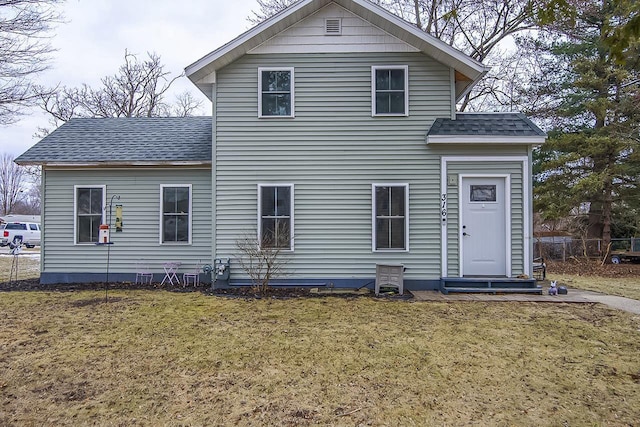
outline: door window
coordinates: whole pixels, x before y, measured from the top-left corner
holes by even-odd
[[[496,202],[496,185],[470,185],[470,202]]]

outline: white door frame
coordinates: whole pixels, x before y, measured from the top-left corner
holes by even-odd
[[[511,277],[511,255],[512,251],[511,244],[511,178],[510,174],[458,174],[458,210],[459,224],[458,223],[459,274],[460,278],[464,276],[464,254],[463,223],[463,183],[465,178],[483,178],[504,179],[504,197],[505,239],[504,243],[505,245],[505,273],[507,277]]]
[[[523,254],[524,258],[523,263],[525,273],[530,275],[532,259],[530,259],[532,226],[531,220],[530,203],[531,181],[532,177],[531,173],[530,156],[469,156],[441,156],[441,196],[446,200],[447,188],[448,162],[455,162],[459,163],[468,162],[519,162],[522,164],[523,220]],[[441,221],[441,275],[448,278],[448,222],[446,209],[443,209]],[[511,248],[508,248],[508,255],[511,256]]]

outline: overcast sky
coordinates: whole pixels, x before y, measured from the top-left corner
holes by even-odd
[[[249,29],[251,25],[247,18],[258,6],[255,0],[67,0],[62,9],[66,22],[58,25],[51,42],[55,50],[50,69],[37,78],[37,83],[47,86],[63,85],[68,86],[78,86],[82,84],[97,85],[101,77],[115,73],[124,60],[125,49],[146,58],[146,52],[154,52],[160,55],[166,70],[175,75],[182,73],[185,67]],[[22,117],[18,123],[8,126],[0,126],[0,155],[4,151],[16,157],[38,141],[33,136],[39,126],[47,126],[48,118],[36,108],[30,115]],[[175,82],[167,99],[171,101],[175,95],[187,89],[204,100],[204,96],[184,77]],[[210,115],[210,104],[204,103],[206,113]]]

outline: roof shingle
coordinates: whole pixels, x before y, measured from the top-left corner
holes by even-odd
[[[461,135],[474,136],[511,136],[518,137],[541,136],[546,136],[546,134],[522,113],[457,113],[455,120],[440,118],[435,120],[427,135],[430,136]]]
[[[92,163],[125,163],[211,162],[212,117],[146,117],[124,118],[76,118],[72,119],[44,138],[16,159],[18,164],[35,164],[54,163],[69,164]]]

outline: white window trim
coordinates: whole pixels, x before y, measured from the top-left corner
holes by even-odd
[[[371,101],[372,117],[409,117],[409,78],[408,65],[377,65],[371,67]],[[376,110],[376,70],[392,70],[394,69],[400,69],[404,70],[405,77],[404,82],[404,88],[405,98],[404,113],[400,114],[394,113],[390,113],[378,114]]]
[[[410,248],[409,243],[409,223],[410,225],[409,216],[409,183],[373,183],[372,186],[372,241],[372,252],[391,252],[395,253],[404,252],[409,252]],[[377,237],[376,228],[376,187],[386,187],[384,186],[395,187],[405,187],[405,249],[395,249],[391,248],[377,249],[376,246]]]
[[[294,235],[295,225],[294,217],[295,211],[295,197],[294,193],[295,187],[293,183],[258,183],[257,196],[258,201],[257,212],[257,237],[259,248],[261,248],[262,224],[262,214],[261,216],[262,208],[262,187],[290,187],[290,249],[283,248],[282,251],[293,252],[294,250],[295,233]]]
[[[192,225],[193,213],[193,199],[192,184],[160,184],[159,205],[159,245],[177,246],[192,245],[192,235],[193,229]],[[188,226],[189,224],[188,238],[188,242],[164,242],[163,239],[163,215],[163,198],[164,188],[175,188],[178,187],[189,188],[189,211]]]
[[[78,216],[77,206],[78,190],[81,189],[94,188],[98,188],[102,189],[102,215],[101,224],[105,223],[106,192],[106,185],[74,185],[74,210],[73,233],[74,245],[78,245],[82,246],[89,245],[94,245],[98,242],[78,242],[77,228]]]
[[[295,118],[295,82],[294,67],[258,67],[258,118],[271,119]],[[290,83],[291,87],[291,114],[286,116],[274,115],[262,115],[262,71],[289,71],[291,74],[291,79]]]

